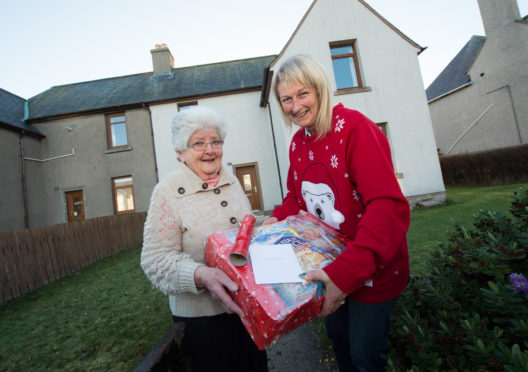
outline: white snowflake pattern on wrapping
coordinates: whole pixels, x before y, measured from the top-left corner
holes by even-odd
[[[309,153],[309,158],[312,162],[314,159],[314,154],[312,150],[310,150]]]
[[[330,160],[331,164],[331,165],[333,168],[337,168],[338,166],[338,158],[335,154],[333,155],[332,156]]]
[[[327,151],[329,147],[328,148],[328,144],[325,148]]]
[[[345,178],[349,178],[349,174],[347,173],[345,173],[344,176]]]
[[[292,152],[294,152],[296,148],[296,142],[292,142]]]
[[[343,139],[340,139],[340,144],[344,143],[343,142]]]
[[[299,162],[301,162],[301,158],[299,156],[298,161]]]
[[[296,171],[294,171],[294,180],[297,181],[298,180],[298,176]]]
[[[358,190],[354,190],[353,192],[353,196],[354,200],[359,201],[361,198],[358,192],[356,191]]]
[[[344,126],[345,121],[344,119],[341,119],[337,120],[337,121],[335,125],[335,132],[340,132],[343,128],[343,124]],[[336,118],[338,118],[337,116]]]

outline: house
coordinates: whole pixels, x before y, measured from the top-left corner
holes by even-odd
[[[12,209],[17,210],[16,221],[0,231],[24,227],[23,204],[26,199],[26,221],[33,227],[113,214],[147,210],[152,189],[159,180],[176,167],[177,159],[170,142],[170,124],[175,113],[191,105],[205,105],[215,108],[227,122],[228,132],[224,148],[223,165],[239,179],[255,210],[268,211],[280,203],[285,194],[289,143],[294,131],[285,126],[270,88],[274,71],[287,56],[301,52],[313,55],[335,79],[335,101],[363,112],[379,125],[389,139],[396,173],[403,191],[412,204],[425,200],[445,200],[445,193],[417,55],[424,49],[402,33],[362,0],[315,0],[280,54],[204,65],[174,68],[174,58],[167,46],[162,43],[151,50],[154,71],[145,73],[53,87],[27,101],[11,97],[18,110],[10,120],[17,123],[17,131],[9,137],[2,135],[2,143],[12,141],[6,148],[14,165],[9,170],[15,180],[2,194],[20,193],[26,183],[27,196],[13,203]],[[17,135],[31,143],[21,156]],[[9,220],[7,210],[2,207],[1,222]],[[17,166],[24,170],[24,177],[20,177]],[[23,126],[33,129],[31,136]]]
[[[528,143],[528,69],[525,64],[528,59],[528,17],[521,18],[516,0],[478,0],[479,7],[485,30],[485,36],[473,36],[426,90],[436,141],[440,154],[450,155],[488,150],[524,144]]]
[[[32,153],[38,150],[41,141],[45,136],[35,127],[23,121],[26,100],[0,88],[0,161],[2,172],[0,180],[0,232],[29,227],[28,212],[26,171],[23,160],[26,152]]]
[[[334,82],[334,103],[341,102],[347,107],[358,110],[377,123],[387,136],[391,147],[394,166],[402,190],[412,206],[419,202],[427,199],[438,202],[445,200],[445,191],[440,168],[418,60],[418,55],[424,49],[406,36],[362,0],[333,0],[329,1],[314,1],[287,44],[270,66],[270,76],[280,65],[282,60],[293,54],[308,53],[314,56],[326,69]],[[288,150],[290,139],[294,132],[284,128],[275,97],[272,92],[262,100],[269,102],[274,130],[280,143],[278,156],[283,183],[285,182],[288,166]],[[268,92],[271,79],[268,78],[262,92]]]

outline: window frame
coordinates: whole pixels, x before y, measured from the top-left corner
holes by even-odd
[[[128,134],[128,129],[127,118],[125,112],[115,113],[105,115],[106,124],[107,146],[108,150],[124,149],[129,147]],[[116,124],[121,124],[124,123],[125,127],[126,143],[124,145],[114,146],[112,139],[112,132],[111,127]],[[120,116],[124,117],[124,121],[116,123],[111,123],[111,118],[118,117],[122,117]]]
[[[114,210],[116,215],[119,214],[135,213],[135,208],[136,204],[134,192],[134,184],[132,175],[125,175],[127,176],[112,177],[112,192],[114,204]],[[117,193],[119,189],[124,189],[126,188],[130,188],[132,197],[133,205],[133,209],[123,210],[125,211],[119,211]],[[131,179],[131,185],[123,186],[116,186],[116,180],[124,179],[129,178]]]
[[[192,106],[198,106],[198,101],[187,101],[189,102],[185,102],[179,103],[177,104],[178,108],[178,112],[186,109],[191,107]]]
[[[383,133],[387,138],[387,124],[389,123],[385,122],[378,122],[380,123],[376,123],[376,124],[378,127]]]
[[[355,73],[357,80],[357,85],[349,87],[337,88],[338,84],[337,78],[334,69],[334,78],[336,85],[337,92],[364,90],[363,80],[360,68],[358,52],[357,51],[357,42],[354,38],[350,40],[347,40],[332,42],[329,43],[330,54],[332,62],[332,69],[333,67],[333,61],[339,59],[350,58],[354,61]],[[345,53],[334,55],[332,55],[332,49],[340,47],[352,47],[352,53]]]

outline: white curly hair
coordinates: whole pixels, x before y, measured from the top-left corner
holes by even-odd
[[[223,142],[225,139],[227,132],[225,123],[216,111],[210,107],[198,106],[194,106],[192,107],[178,112],[173,119],[171,128],[172,130],[172,143],[173,147],[176,152],[183,152],[186,148],[191,137],[196,131],[203,129],[215,129]]]

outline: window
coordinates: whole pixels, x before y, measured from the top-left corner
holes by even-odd
[[[178,106],[178,111],[183,111],[183,110],[191,108],[196,106],[199,104],[195,101],[191,102],[179,103]]]
[[[108,149],[116,149],[123,148],[128,146],[127,135],[127,131],[126,118],[124,113],[117,113],[106,116],[107,133]]]
[[[113,194],[114,198],[114,202],[116,214],[129,213],[135,211],[134,203],[133,186],[133,181],[131,176],[126,176],[124,177],[118,177],[112,179]]]
[[[381,123],[377,123],[378,128],[383,132],[386,137],[387,135],[387,123],[385,122]]]
[[[363,85],[361,78],[355,40],[347,41],[330,43],[330,49],[336,85],[337,89],[356,88],[361,88]]]

